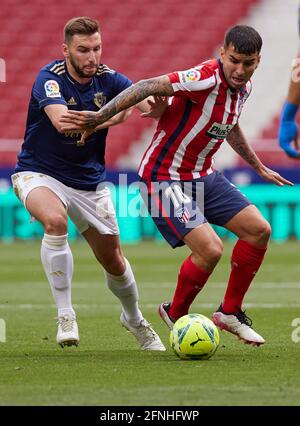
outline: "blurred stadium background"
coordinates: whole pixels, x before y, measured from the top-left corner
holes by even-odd
[[[72,17],[84,15],[100,20],[104,48],[102,62],[126,75],[134,81],[180,69],[186,69],[217,54],[227,28],[237,23],[246,23],[253,26],[261,33],[264,42],[260,67],[253,79],[253,91],[242,114],[241,124],[252,145],[266,165],[275,169],[294,182],[300,184],[300,172],[299,163],[286,157],[279,148],[276,140],[280,110],[286,96],[292,61],[298,49],[297,14],[298,0],[189,0],[183,3],[178,0],[153,0],[149,2],[138,0],[107,0],[83,2],[79,0],[51,1],[33,0],[25,4],[19,0],[2,0],[0,16],[1,40],[0,53],[1,63],[6,65],[6,80],[0,83],[1,98],[0,109],[0,239],[8,241],[18,238],[25,239],[40,235],[42,231],[38,224],[28,225],[28,216],[10,189],[10,179],[23,138],[27,109],[32,85],[38,70],[47,63],[61,57],[62,30],[66,21]],[[300,227],[295,219],[300,212],[300,185],[292,188],[279,188],[264,184],[225,143],[217,156],[216,165],[236,184],[241,185],[246,193],[270,221],[273,227],[273,239],[283,241],[291,237],[300,238]],[[135,180],[137,168],[143,152],[150,140],[154,125],[151,119],[141,119],[136,111],[126,123],[111,129],[109,133],[106,157],[109,181],[117,183],[119,172],[128,172],[129,181]],[[137,242],[146,237],[159,238],[150,220],[137,218],[130,220],[120,218],[121,235],[124,242]],[[70,236],[75,239],[76,233],[71,224]],[[226,238],[226,233],[219,231]]]

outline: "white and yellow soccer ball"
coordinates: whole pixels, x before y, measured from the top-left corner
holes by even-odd
[[[170,333],[170,344],[176,355],[182,359],[194,359],[198,360],[210,358],[216,351],[219,345],[219,333],[217,328],[211,320],[203,315],[199,314],[188,314],[178,319],[174,325]]]

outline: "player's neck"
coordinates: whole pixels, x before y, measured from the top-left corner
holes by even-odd
[[[81,84],[83,84],[83,85],[88,83],[91,82],[92,78],[93,77],[82,77],[78,75],[78,74],[73,67],[67,60],[66,62],[66,66],[68,73],[72,78],[72,79]]]

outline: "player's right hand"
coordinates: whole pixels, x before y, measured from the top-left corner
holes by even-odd
[[[66,113],[62,114],[59,120],[61,126],[62,132],[69,132],[86,131],[94,130],[97,125],[97,121],[96,120],[97,116],[97,112],[91,111],[82,111],[68,110]]]
[[[285,103],[282,114],[281,119],[279,130],[278,139],[279,137],[279,143],[280,147],[284,150],[287,155],[292,158],[300,158],[300,153],[298,145],[298,127],[295,121],[295,117],[299,106],[288,103]]]

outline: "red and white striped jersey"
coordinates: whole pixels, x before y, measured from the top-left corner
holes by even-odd
[[[175,93],[170,104],[161,118],[151,143],[144,155],[139,168],[139,175],[145,180],[155,181],[160,180],[193,180],[213,172],[213,156],[238,120],[244,103],[251,91],[251,85],[250,81],[242,88],[238,90],[233,90],[229,88],[224,76],[221,63],[214,58],[186,71],[175,72],[168,75]]]

